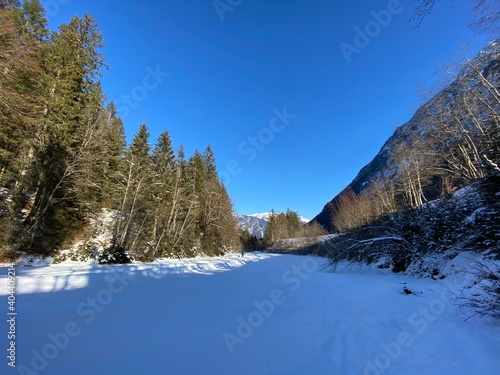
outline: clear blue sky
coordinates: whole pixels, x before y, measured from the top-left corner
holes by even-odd
[[[188,155],[210,144],[214,149],[219,169],[238,212],[248,214],[273,209],[280,211],[290,208],[311,219],[356,176],[357,172],[373,158],[396,127],[407,121],[422,102],[419,91],[422,86],[433,84],[438,77],[436,73],[442,64],[464,55],[461,46],[469,44],[468,56],[472,58],[487,41],[487,37],[474,35],[467,27],[470,20],[470,2],[463,0],[442,0],[417,30],[409,20],[414,10],[412,0],[390,1],[278,0],[220,0],[224,4],[238,4],[230,11],[217,13],[212,0],[97,1],[79,0],[45,0],[51,27],[68,22],[72,16],[87,13],[93,16],[102,30],[106,44],[104,51],[110,70],[105,72],[103,87],[109,100],[119,101],[129,140],[143,120],[150,126],[153,141],[162,130],[169,130],[176,148],[182,143]],[[370,42],[347,59],[340,46],[342,42],[355,46],[355,27],[371,32]],[[388,25],[377,27],[372,12],[390,9],[396,14],[380,21]]]

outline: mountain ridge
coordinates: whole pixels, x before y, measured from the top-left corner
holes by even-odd
[[[394,150],[401,145],[405,145],[409,148],[421,140],[431,139],[432,134],[429,134],[429,125],[434,121],[436,114],[444,113],[448,106],[459,106],[457,102],[461,93],[463,82],[469,80],[473,83],[472,75],[478,72],[483,76],[495,82],[497,87],[500,80],[500,39],[497,39],[486,46],[477,56],[462,67],[453,81],[442,89],[429,100],[417,109],[411,119],[396,129],[383,145],[380,150],[372,160],[360,170],[356,176],[345,188],[323,207],[322,211],[311,220],[312,223],[316,222],[331,233],[337,232],[333,223],[333,219],[339,206],[341,194],[352,192],[356,195],[362,193],[378,176],[388,180],[394,179],[402,170],[394,161]],[[435,178],[432,182],[434,186],[430,184],[423,187],[426,198],[431,200],[439,196],[439,188],[442,183]]]
[[[236,214],[235,217],[237,224],[240,229],[246,230],[256,237],[259,238],[263,238],[266,230],[269,216],[271,215],[271,211],[267,212],[259,213],[244,215],[246,214]],[[298,217],[302,225],[306,224],[311,221],[301,216]],[[275,212],[275,214],[280,214],[280,212]]]

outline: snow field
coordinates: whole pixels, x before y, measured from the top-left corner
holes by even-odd
[[[465,320],[457,309],[456,294],[468,280],[460,273],[451,274],[445,280],[417,279],[376,269],[344,269],[332,274],[324,270],[325,261],[319,258],[251,253],[241,257],[234,255],[218,258],[200,258],[188,260],[164,260],[149,264],[102,266],[67,262],[42,268],[19,267],[17,273],[17,295],[16,368],[8,367],[6,356],[0,364],[1,374],[131,374],[142,373],[175,374],[381,374],[498,374],[500,369],[500,324],[483,318]],[[0,303],[7,307],[6,273],[0,270]],[[8,322],[0,328],[0,343],[5,349],[9,348],[6,336]],[[404,294],[405,287],[415,294]]]
[[[223,335],[224,340],[228,349],[231,354],[235,352],[237,345],[243,345],[244,341],[252,336],[256,329],[259,329],[265,322],[269,318],[273,315],[277,307],[284,304],[286,302],[288,294],[299,289],[304,281],[309,279],[310,275],[318,269],[318,260],[311,257],[304,257],[299,265],[293,264],[290,268],[282,273],[281,280],[283,284],[283,288],[276,288],[271,291],[268,299],[259,300],[255,299],[252,303],[254,309],[250,312],[246,318],[238,316],[236,320],[238,324],[234,334],[226,331]]]

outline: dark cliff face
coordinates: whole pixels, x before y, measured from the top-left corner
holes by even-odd
[[[391,155],[391,151],[396,143],[405,139],[405,135],[409,131],[411,126],[410,122],[398,128],[395,132],[386,142],[379,152],[371,162],[361,169],[356,177],[344,190],[325,205],[323,209],[312,221],[318,223],[327,230],[332,233],[336,231],[332,222],[336,211],[339,198],[343,192],[350,190],[359,195],[368,185],[372,179],[383,171],[388,169],[390,165]]]
[[[415,140],[431,136],[432,128],[426,125],[431,124],[437,113],[446,115],[447,107],[458,105],[456,100],[460,94],[460,81],[468,80],[468,84],[474,84],[474,76],[479,72],[491,82],[495,83],[496,90],[500,89],[500,39],[489,44],[480,52],[476,58],[462,68],[455,80],[418,109],[410,121],[396,129],[392,136],[388,139],[379,152],[369,164],[362,168],[356,177],[343,191],[351,190],[358,195],[370,185],[371,181],[376,177],[383,177],[389,180],[399,173],[398,165],[391,159],[396,146],[403,144],[410,149]],[[341,193],[325,205],[323,209],[311,222],[316,222],[332,233],[336,231],[332,223]],[[434,185],[425,186],[426,196],[430,199],[436,198],[439,194]]]

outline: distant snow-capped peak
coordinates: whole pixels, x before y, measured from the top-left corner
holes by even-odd
[[[249,232],[258,238],[263,238],[267,227],[268,217],[269,215],[260,214],[250,215],[237,214],[236,217],[238,227]]]
[[[271,214],[271,212],[262,212],[264,213],[259,213],[247,215],[244,216],[248,216],[256,218],[261,219],[268,221]],[[301,223],[301,224],[305,224],[309,222],[310,220],[299,215],[299,219]],[[275,215],[279,215],[281,213],[279,212],[275,212]]]
[[[248,216],[260,219],[267,220],[268,220],[270,215],[271,215],[271,212],[266,212],[262,213],[259,213],[247,215]]]
[[[258,238],[263,238],[265,233],[271,212],[266,212],[262,213],[259,213],[247,215],[241,214],[236,215],[237,224],[241,229],[246,230]],[[302,225],[303,225],[311,221],[299,215],[299,219]],[[275,215],[281,214],[279,212],[275,212]]]

